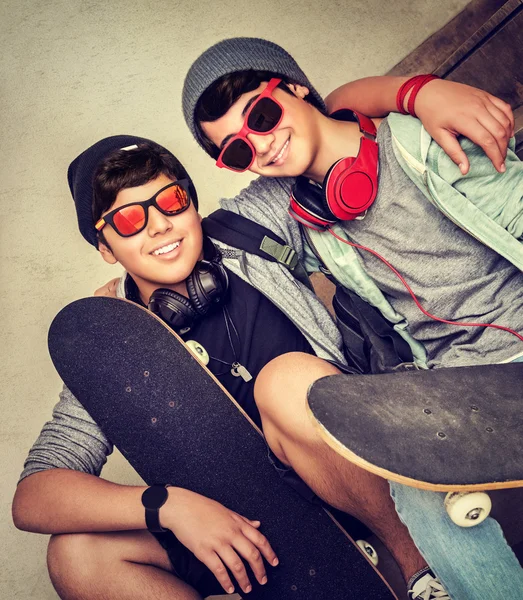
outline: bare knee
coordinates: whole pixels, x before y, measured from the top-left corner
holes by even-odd
[[[290,443],[302,445],[317,442],[317,436],[314,431],[307,412],[307,391],[311,384],[321,377],[339,373],[338,369],[331,364],[312,355],[297,352],[281,355],[274,359],[261,370],[255,382],[254,393],[255,400],[260,413],[264,432],[267,442],[276,456],[286,464],[290,464],[284,448]]]
[[[275,416],[283,406],[301,409],[305,407],[307,391],[311,384],[321,377],[341,373],[338,369],[330,363],[313,355],[297,352],[293,352],[278,356],[263,367],[256,380],[254,390],[255,399],[259,410],[269,416]],[[281,400],[285,400],[284,405]]]
[[[53,535],[48,545],[47,558],[47,564],[50,577],[53,584],[59,593],[76,585],[84,587],[96,578],[98,565],[96,556],[99,544],[95,534],[79,534],[69,534]]]
[[[84,562],[89,563],[96,546],[95,537],[98,534],[80,533],[66,534],[52,535],[48,544],[47,557],[49,567],[53,569],[59,569],[63,566],[75,565]]]

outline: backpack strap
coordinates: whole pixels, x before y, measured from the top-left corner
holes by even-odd
[[[219,209],[202,220],[202,228],[205,234],[234,248],[240,249],[270,261],[279,263],[286,267],[300,281],[310,289],[312,288],[309,278],[295,250],[276,234],[265,227],[245,217],[223,209]]]
[[[302,227],[303,232],[310,248],[318,260],[320,270],[330,281],[336,285],[336,292],[333,299],[333,305],[338,327],[343,337],[345,355],[350,365],[357,369],[361,373],[378,373],[416,369],[411,348],[395,329],[393,325],[377,309],[366,302],[355,293],[339,284],[323,263],[322,257],[313,242],[306,227]]]
[[[364,372],[377,373],[412,370],[417,368],[414,363],[412,351],[408,343],[402,338],[389,321],[385,319],[377,309],[366,302],[353,292],[338,285],[333,301],[333,305],[340,329],[344,340],[346,352],[352,359]]]

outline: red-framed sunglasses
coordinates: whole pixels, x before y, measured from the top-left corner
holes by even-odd
[[[161,189],[148,200],[130,203],[109,212],[94,225],[97,230],[101,231],[105,225],[110,224],[121,237],[130,237],[142,231],[146,226],[148,221],[149,207],[154,205],[163,215],[172,216],[182,213],[190,206],[189,182],[186,178],[169,184]]]
[[[276,129],[282,120],[284,111],[283,106],[271,95],[282,79],[273,78],[248,109],[242,129],[235,135],[230,138],[222,149],[216,162],[216,166],[238,172],[248,171],[254,161],[256,152],[252,144],[246,137],[249,133],[267,135]]]

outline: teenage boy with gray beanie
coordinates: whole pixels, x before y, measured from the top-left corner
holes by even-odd
[[[523,253],[519,239],[522,235],[521,196],[523,169],[513,151],[508,152],[506,175],[497,175],[478,148],[465,139],[463,146],[473,156],[471,178],[463,178],[414,118],[394,116],[380,126],[377,138],[379,153],[379,184],[376,198],[363,219],[337,221],[328,198],[316,203],[317,186],[323,182],[330,167],[345,156],[357,156],[361,138],[356,124],[331,120],[322,113],[322,100],[292,57],[275,43],[253,38],[238,38],[219,42],[201,55],[190,68],[184,84],[183,105],[185,120],[200,145],[221,165],[237,171],[248,170],[272,178],[272,187],[263,177],[252,185],[243,199],[222,202],[222,206],[256,220],[262,211],[275,210],[276,203],[288,205],[292,178],[305,174],[316,186],[304,181],[294,189],[310,194],[291,209],[300,222],[316,227],[318,214],[324,228],[307,230],[307,236],[326,267],[338,281],[375,305],[388,319],[401,324],[418,364],[433,367],[521,360],[522,306],[520,291],[523,280]],[[391,490],[399,513],[417,545],[454,600],[490,597],[516,597],[523,588],[523,571],[492,518],[470,531],[450,525],[440,496],[391,483]],[[418,285],[429,305],[445,306],[454,320],[470,320],[466,316],[482,314],[486,323],[504,322],[517,330],[514,336],[490,329],[457,332],[451,325],[435,327],[412,307],[410,297],[378,259],[343,244],[350,238],[381,253]],[[276,406],[272,417],[280,426],[279,446],[293,468],[301,450],[293,441],[294,432]],[[325,498],[340,492],[335,481],[321,489],[317,481],[300,472],[312,489]],[[427,203],[424,196],[436,196],[443,210],[479,242],[446,219],[431,203]],[[471,197],[476,202],[455,215],[455,206]],[[277,187],[288,190],[287,198],[277,200]],[[412,258],[417,256],[431,256],[429,264]],[[314,253],[309,250],[309,266],[314,269]],[[331,229],[342,239],[340,243],[326,230]],[[424,598],[439,596],[424,591]]]
[[[308,385],[320,377],[341,372],[332,363],[344,365],[340,336],[325,308],[305,285],[298,284],[283,266],[220,245],[203,235],[197,208],[197,193],[187,172],[171,152],[147,139],[130,136],[111,136],[91,146],[71,163],[67,176],[82,235],[111,264],[118,262],[128,271],[121,280],[118,294],[147,307],[150,296],[161,287],[171,293],[181,294],[189,305],[194,300],[185,282],[197,273],[200,258],[219,260],[221,250],[229,286],[221,304],[193,323],[187,336],[205,346],[211,358],[209,367],[255,421],[263,426],[270,444],[272,423],[264,417],[267,405],[288,402],[290,412],[296,404],[303,403]],[[98,477],[113,447],[110,441],[66,387],[50,421],[43,428],[26,461],[13,504],[15,526],[25,530],[53,534],[47,558],[51,577],[60,598],[173,598],[190,600],[234,589],[226,565],[243,591],[256,597],[257,585],[272,582],[263,560],[276,567],[277,557],[255,523],[210,500],[183,488],[169,487],[167,501],[160,510],[161,525],[170,531],[157,535],[158,542],[145,529],[144,511],[140,501],[144,486],[118,486]],[[363,472],[359,482],[367,497],[359,502],[374,507],[364,513],[370,526],[380,527],[400,562],[414,570],[426,565],[396,515],[382,479]],[[232,375],[223,363],[241,362],[253,376],[250,381]],[[282,465],[278,465],[291,484],[310,495],[310,491]],[[275,379],[280,369],[290,370],[289,384],[281,388]],[[344,463],[322,443],[314,451],[330,453],[334,464],[344,469]],[[238,333],[234,351],[229,345],[228,327]],[[240,556],[249,563],[256,579],[250,581]],[[278,214],[270,225],[273,230],[287,217]],[[255,273],[251,281],[243,271]],[[298,237],[294,244],[300,250]]]

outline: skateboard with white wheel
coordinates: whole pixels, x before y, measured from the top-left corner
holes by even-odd
[[[373,375],[336,375],[320,379],[311,386],[308,393],[309,413],[325,442],[347,460],[384,478],[420,489],[447,492],[445,506],[450,517],[458,526],[469,527],[480,523],[490,514],[491,502],[487,490],[523,487],[523,404],[521,400],[523,383],[523,363],[506,364],[414,371]]]
[[[48,336],[49,349],[54,364],[63,381],[147,484],[168,483],[189,489],[215,500],[239,513],[261,521],[261,529],[278,555],[280,566],[269,571],[267,585],[260,586],[251,579],[254,588],[246,597],[255,600],[345,600],[349,598],[367,598],[371,600],[398,600],[374,565],[368,549],[361,549],[328,511],[306,500],[282,480],[267,458],[267,447],[261,431],[205,366],[205,350],[196,342],[186,344],[162,321],[144,308],[125,300],[101,297],[78,300],[64,308],[53,321]]]

